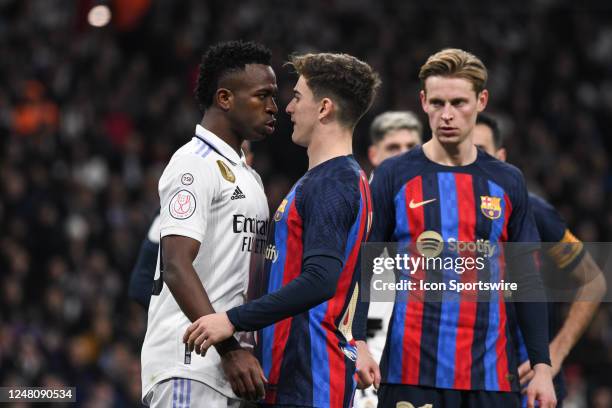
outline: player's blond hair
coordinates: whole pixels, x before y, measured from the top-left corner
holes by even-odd
[[[298,74],[303,76],[314,97],[320,100],[325,97],[331,98],[338,106],[338,121],[348,127],[353,128],[359,120],[370,109],[381,82],[378,73],[368,64],[348,54],[321,53],[300,55],[292,55],[287,65],[292,66]]]
[[[421,82],[422,89],[425,90],[425,82],[428,77],[436,76],[462,78],[467,80],[472,83],[475,92],[478,94],[485,89],[488,76],[487,69],[481,60],[473,54],[460,49],[448,48],[440,51],[430,56],[420,70],[419,75]]]

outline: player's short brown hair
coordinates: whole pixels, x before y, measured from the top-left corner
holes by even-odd
[[[338,105],[338,121],[344,126],[353,128],[371,106],[381,82],[378,74],[366,63],[348,54],[321,53],[309,54],[291,56],[287,65],[293,66],[297,73],[305,78],[307,84],[316,99],[329,98]]]
[[[425,90],[425,82],[428,77],[436,76],[462,78],[466,79],[472,83],[475,92],[478,94],[485,89],[488,75],[486,67],[480,59],[474,55],[461,49],[448,48],[440,51],[430,56],[420,70],[419,75],[421,82],[422,89]]]

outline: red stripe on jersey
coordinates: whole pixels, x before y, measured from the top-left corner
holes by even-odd
[[[302,234],[303,228],[302,221],[297,211],[295,204],[295,199],[290,206],[287,222],[287,227],[288,233],[286,247],[286,258],[285,262],[282,286],[286,285],[301,273],[303,247],[302,240]],[[283,355],[290,332],[292,317],[289,317],[275,324],[272,351],[272,363],[268,380],[270,384],[278,384],[280,376],[280,370],[282,363]],[[272,404],[276,402],[276,391],[267,391],[265,401]]]
[[[368,213],[367,203],[361,207],[360,213],[358,231],[354,242],[347,242],[347,246],[353,244],[340,277],[334,297],[328,301],[328,308],[323,322],[327,335],[327,349],[329,358],[330,378],[330,408],[334,407],[342,408],[344,404],[345,392],[346,367],[344,355],[338,347],[337,328],[336,321],[340,317],[342,312],[348,305],[350,299],[346,298],[351,285],[357,261],[361,243],[364,239],[366,233],[366,229]],[[364,201],[365,196],[369,191],[369,187],[360,181],[360,191],[361,201]],[[347,318],[351,320],[355,317],[347,314]]]
[[[368,180],[363,170],[360,170],[362,197],[364,196],[363,190],[365,193],[366,205],[367,219],[365,243],[369,240],[369,236],[371,232],[371,228],[373,220],[373,212],[371,194],[369,186]]]
[[[499,314],[500,318],[499,325],[498,339],[496,343],[496,352],[499,357],[497,361],[497,372],[499,387],[500,391],[511,391],[511,384],[508,377],[509,373],[507,350],[507,329],[506,331],[507,322],[506,305],[503,296],[503,292],[500,292],[499,303]],[[512,210],[512,206],[508,195],[504,194],[505,211],[504,212],[504,222],[500,239],[503,242],[507,242],[508,236],[508,225]],[[505,257],[503,251],[500,254],[499,266],[500,280],[504,279],[505,275]]]
[[[419,380],[421,339],[422,335],[423,303],[424,297],[423,290],[415,290],[409,292],[408,301],[406,308],[406,314],[402,350],[402,383],[407,384],[418,384]],[[418,176],[408,182],[405,189],[405,199],[407,216],[411,242],[415,243],[420,234],[424,231],[425,223],[423,206],[411,209],[409,205],[410,201],[419,202],[424,201],[423,197],[422,182],[422,177]],[[414,272],[413,278],[417,281],[424,278],[424,272],[420,269]]]
[[[454,389],[471,389],[472,346],[474,338],[474,325],[476,320],[477,298],[477,290],[462,291],[460,305],[456,337],[455,368]],[[457,194],[459,226],[458,241],[463,242],[473,242],[477,239],[475,229],[476,223],[476,210],[472,175],[456,173],[455,177]],[[473,268],[465,271],[461,277],[461,282],[476,282],[478,270]],[[473,258],[476,254],[472,252],[459,254],[468,258]]]

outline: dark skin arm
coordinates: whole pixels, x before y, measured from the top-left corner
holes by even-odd
[[[170,235],[162,238],[161,242],[164,262],[163,281],[168,287],[184,314],[193,322],[202,316],[215,313],[205,289],[197,275],[193,265],[201,244],[196,240],[184,236]],[[223,369],[235,393],[240,397],[255,400],[264,397],[264,385],[265,377],[258,361],[249,351],[242,349],[234,336],[214,346],[221,357]]]

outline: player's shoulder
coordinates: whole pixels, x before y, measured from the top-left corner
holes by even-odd
[[[216,157],[215,151],[208,144],[195,137],[175,151],[170,160],[167,168],[169,169],[193,166],[208,166],[211,164],[211,160]]]
[[[377,183],[384,179],[389,179],[398,181],[403,181],[408,180],[422,173],[428,162],[421,146],[419,146],[404,153],[394,156],[383,161],[372,173],[371,182],[377,179]]]
[[[534,214],[540,214],[542,215],[554,213],[554,214],[558,214],[555,208],[546,200],[542,197],[534,193],[529,192],[528,196],[530,204]]]
[[[319,194],[328,195],[331,193],[343,195],[353,195],[359,192],[359,185],[361,177],[365,177],[359,165],[353,157],[351,155],[336,157],[320,164],[307,172],[302,179],[297,193],[308,194]]]
[[[512,190],[525,188],[525,181],[524,176],[521,170],[512,164],[499,160],[483,151],[479,149],[477,161],[480,169],[486,173],[490,179],[501,185],[502,188]]]
[[[384,160],[376,170],[377,171],[388,173],[394,173],[398,171],[402,172],[411,171],[411,170],[415,172],[427,164],[427,160],[421,145],[408,151]]]

